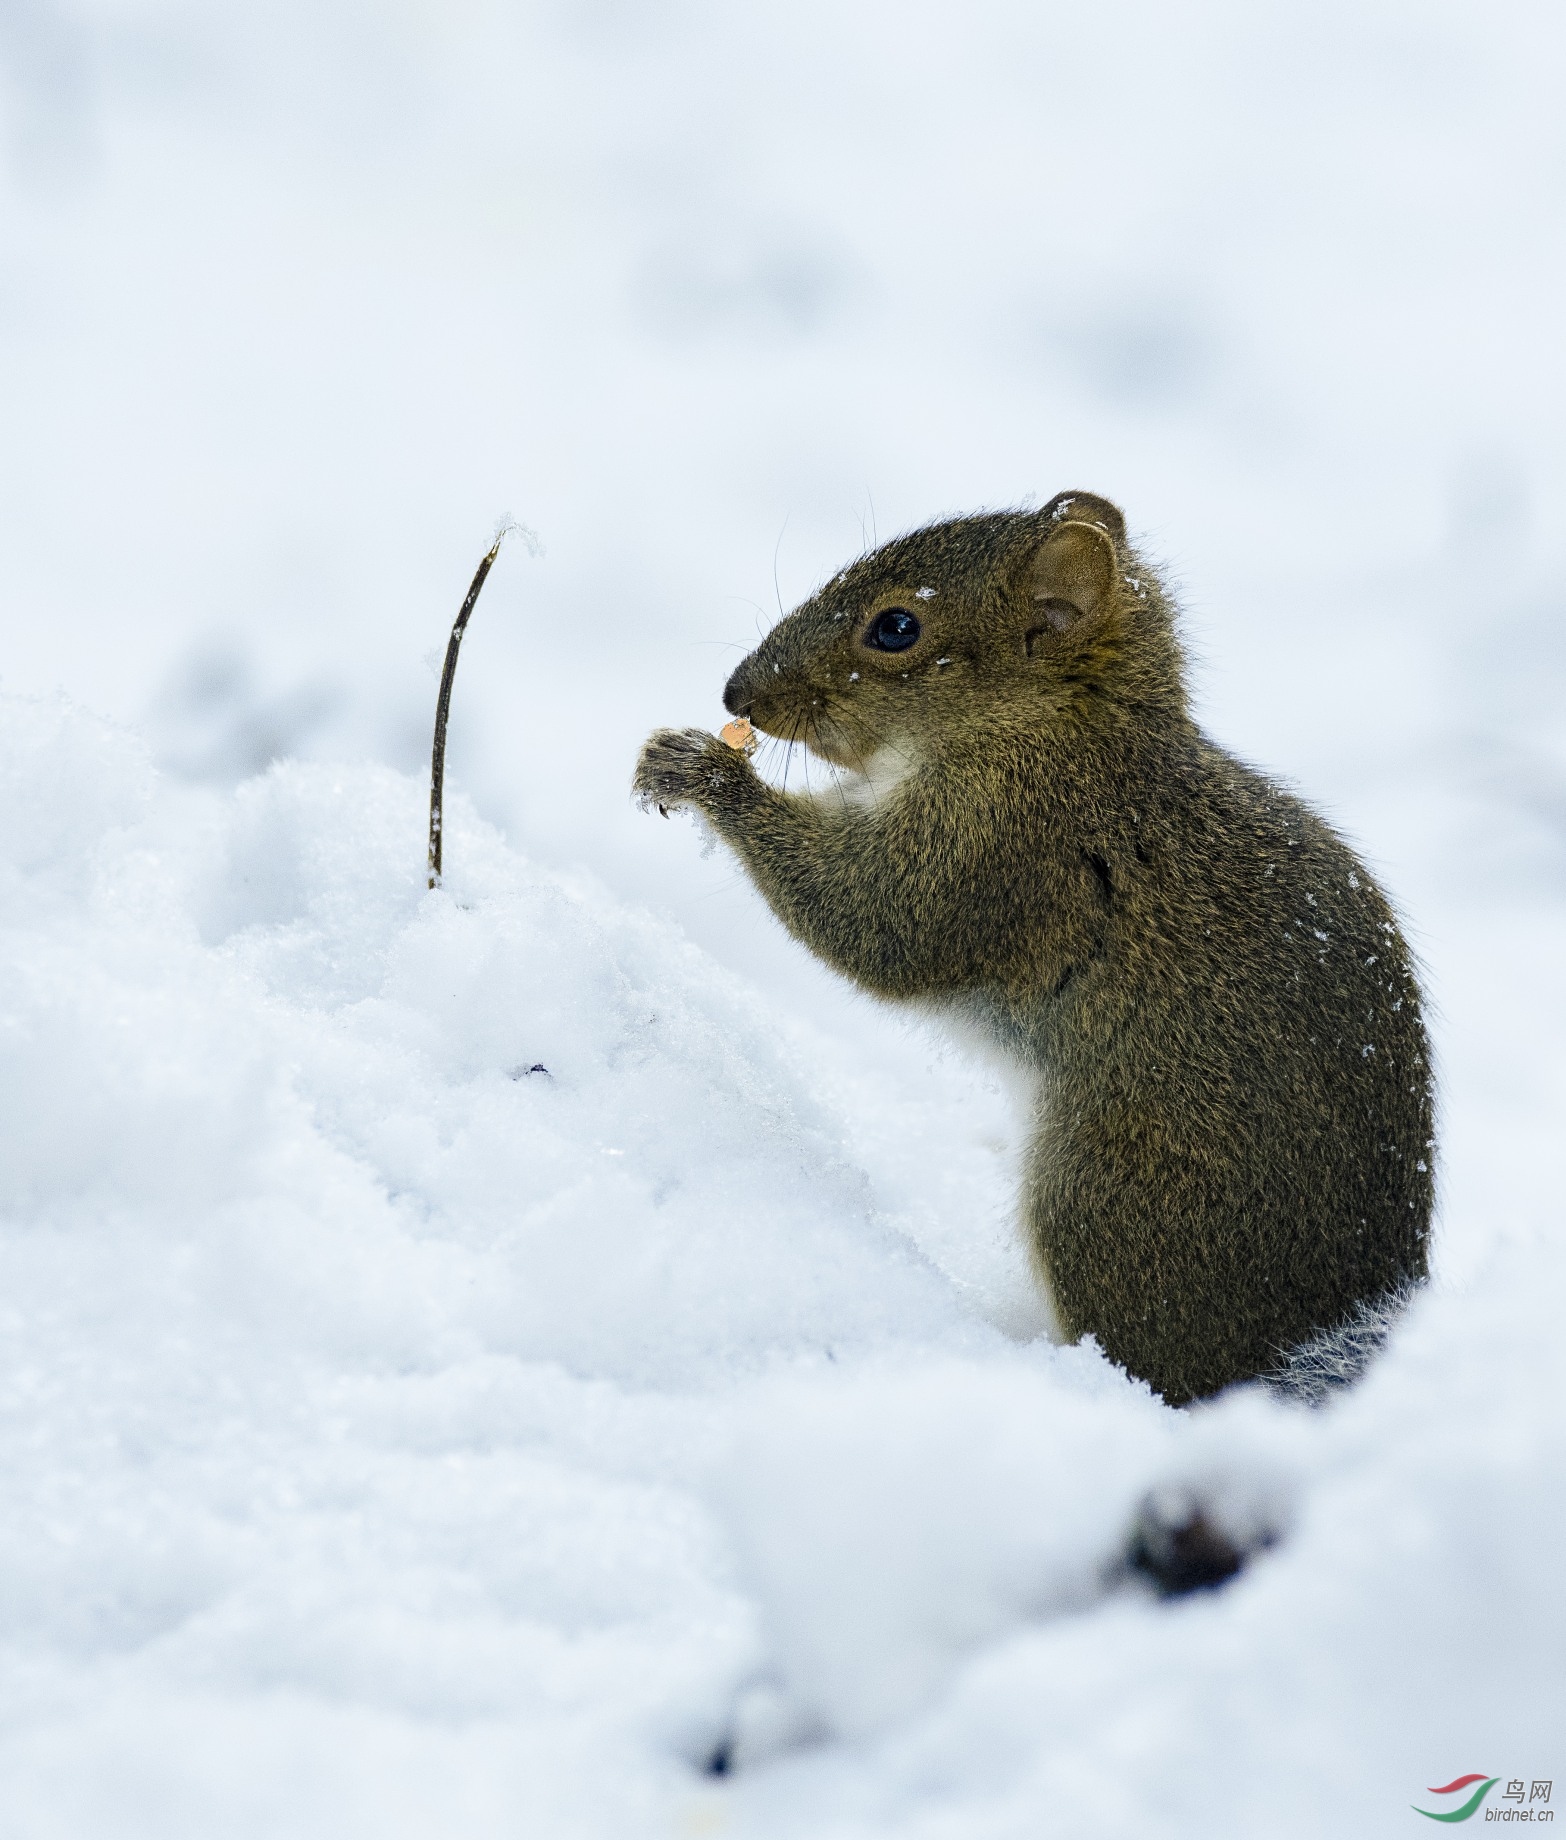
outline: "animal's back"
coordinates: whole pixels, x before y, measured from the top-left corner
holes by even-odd
[[[1357,1306],[1424,1275],[1433,1190],[1431,1080],[1416,983],[1394,915],[1369,874],[1331,829],[1294,798],[1192,731],[1141,782],[1151,789],[1122,835],[1102,842],[1107,910],[1103,951],[1048,1014],[1038,1060],[1050,1070],[1028,1183],[1028,1222],[1061,1318],[1175,1401],[1272,1368],[1289,1348],[1352,1317]]]

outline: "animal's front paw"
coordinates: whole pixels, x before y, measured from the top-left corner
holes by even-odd
[[[633,788],[645,809],[656,808],[664,813],[677,806],[692,806],[709,811],[721,801],[724,789],[736,774],[750,772],[743,754],[728,747],[711,734],[698,728],[656,730],[644,745],[633,778]]]

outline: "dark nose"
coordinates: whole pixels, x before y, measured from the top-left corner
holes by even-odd
[[[722,698],[725,709],[733,716],[748,716],[751,708],[752,696],[748,680],[748,659],[735,670],[726,686]]]

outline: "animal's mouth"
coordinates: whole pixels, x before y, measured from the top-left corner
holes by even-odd
[[[773,739],[805,747],[808,755],[829,765],[833,771],[828,788],[816,788],[817,795],[846,800],[851,805],[873,807],[898,789],[922,764],[922,753],[910,738],[891,739],[873,734],[843,712],[816,704],[808,710],[759,707],[750,712],[753,726]]]
[[[804,710],[797,705],[773,706],[758,700],[750,709],[750,719],[753,727],[765,735],[792,745],[803,745],[810,754],[837,768],[849,771],[862,771],[866,761],[879,747],[877,740],[868,734],[856,736],[853,727],[830,709],[817,705]]]

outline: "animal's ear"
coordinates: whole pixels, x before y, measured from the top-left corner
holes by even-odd
[[[1053,641],[1092,625],[1112,601],[1118,573],[1114,540],[1099,523],[1074,520],[1057,523],[1043,538],[1031,556],[1023,582],[1029,610],[1025,642],[1026,656],[1034,657],[1049,649]]]
[[[1096,524],[1107,532],[1116,545],[1123,544],[1126,536],[1124,517],[1118,507],[1101,496],[1086,491],[1064,491],[1052,498],[1039,514],[1042,521],[1058,523],[1072,521]]]

